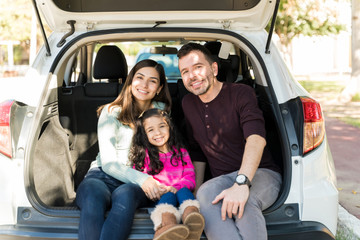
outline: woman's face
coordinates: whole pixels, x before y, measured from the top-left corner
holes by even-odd
[[[168,147],[167,143],[169,139],[170,135],[169,130],[169,126],[163,117],[156,116],[152,116],[144,120],[143,125],[147,136],[150,143],[155,146],[158,147],[159,151],[164,152],[168,152]]]
[[[138,103],[143,104],[148,104],[155,96],[157,94],[161,91],[162,86],[160,86],[160,78],[158,73],[156,69],[152,67],[144,67],[135,72],[132,82],[131,87],[132,94],[135,98]]]

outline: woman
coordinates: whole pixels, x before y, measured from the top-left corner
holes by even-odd
[[[153,60],[144,60],[137,63],[130,72],[121,92],[115,101],[99,108],[98,134],[99,152],[95,161],[93,161],[87,174],[79,186],[77,192],[76,202],[80,209],[79,239],[107,239],[127,239],[130,233],[135,211],[138,208],[150,204],[146,195],[153,199],[159,199],[164,192],[165,187],[156,180],[145,173],[133,169],[129,164],[128,155],[132,139],[135,120],[145,111],[150,108],[157,108],[169,111],[171,107],[171,100],[163,67]],[[109,209],[109,213],[105,219],[105,214]]]

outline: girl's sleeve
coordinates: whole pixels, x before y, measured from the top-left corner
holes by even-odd
[[[182,149],[183,159],[186,164],[185,166],[181,166],[183,167],[183,171],[182,178],[175,184],[172,186],[178,190],[185,187],[192,191],[194,190],[196,185],[195,180],[195,172],[194,167],[192,163],[188,152],[184,149]]]
[[[100,156],[101,166],[104,172],[113,177],[125,183],[134,183],[141,186],[149,176],[146,174],[136,170],[128,165],[128,155],[133,133],[132,129],[124,126],[117,119],[118,111],[113,110],[110,113],[107,105],[102,111],[98,123],[98,137]]]

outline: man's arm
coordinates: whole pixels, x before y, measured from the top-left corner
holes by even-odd
[[[234,182],[233,186],[223,191],[214,199],[212,203],[215,204],[222,200],[223,200],[221,211],[222,219],[226,220],[226,213],[230,219],[233,215],[238,215],[238,218],[241,218],[243,214],[245,205],[248,199],[249,195],[249,187],[246,185],[239,185]],[[242,163],[240,168],[237,174],[243,174],[249,178],[250,182],[253,178],[261,160],[264,148],[266,144],[266,140],[262,137],[258,135],[254,134],[249,136],[246,140],[245,148]]]

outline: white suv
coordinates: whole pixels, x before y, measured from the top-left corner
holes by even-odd
[[[28,96],[16,95],[18,89],[6,89],[13,92],[14,99],[0,103],[0,239],[77,239],[79,211],[74,202],[77,188],[98,152],[96,107],[112,101],[120,91],[131,61],[129,46],[160,46],[164,54],[173,52],[166,49],[172,45],[179,46],[188,42],[197,42],[208,47],[220,65],[219,80],[247,84],[255,89],[259,105],[263,111],[266,122],[268,147],[282,169],[283,183],[279,197],[273,205],[264,211],[269,239],[334,239],[337,223],[338,196],[333,162],[326,138],[323,115],[320,106],[291,76],[274,44],[270,41],[271,37],[264,29],[271,17],[276,14],[279,1],[265,0],[230,0],[216,1],[208,0],[156,1],[140,0],[124,1],[34,0],[37,12],[41,13],[53,31],[50,36],[45,36],[46,42],[27,75],[27,86],[31,83],[33,87],[27,90]],[[153,239],[153,229],[147,209],[140,209],[136,215],[130,239]],[[181,100],[186,93],[181,80],[168,82],[173,101],[172,116],[179,128],[183,128]]]

